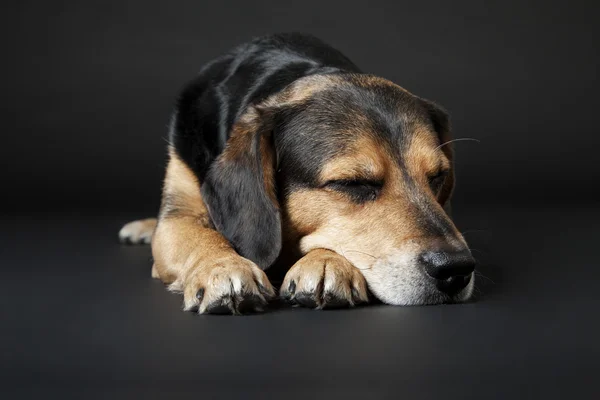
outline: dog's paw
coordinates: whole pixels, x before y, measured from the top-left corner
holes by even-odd
[[[122,227],[118,234],[120,242],[126,244],[150,244],[152,236],[157,224],[157,219],[153,218],[148,219],[133,221],[126,224]]]
[[[361,272],[343,257],[332,251],[322,249],[318,249],[310,252],[296,263],[286,274],[280,292],[281,297],[286,300],[302,306],[321,309],[353,306],[360,303],[368,302],[367,284]]]
[[[275,296],[275,292],[265,273],[252,262],[240,256],[237,255],[211,261],[210,265],[203,265],[193,269],[189,272],[181,289],[184,296],[184,310],[197,310],[201,314],[207,313],[218,314],[239,314],[263,311],[263,307]]]

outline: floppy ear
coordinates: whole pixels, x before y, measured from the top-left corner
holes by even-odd
[[[281,249],[281,221],[274,180],[275,169],[274,165],[275,159],[272,141],[272,127],[268,111],[258,109],[253,107],[247,111],[233,127],[225,149],[210,167],[202,183],[201,192],[213,223],[218,231],[226,237],[240,255],[253,261],[263,270],[269,267],[277,258]]]
[[[455,179],[453,157],[454,156],[452,144],[450,143],[451,139],[451,126],[449,116],[445,109],[433,102],[426,100],[424,100],[427,109],[435,130],[438,135],[441,147],[440,148],[449,160],[451,165],[449,173],[440,191],[439,197],[439,201],[449,216],[451,214],[451,208],[450,201],[454,187]]]

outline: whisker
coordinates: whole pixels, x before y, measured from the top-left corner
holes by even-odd
[[[346,259],[347,259],[347,256],[345,254],[344,249],[340,247],[340,252],[342,256]]]
[[[472,252],[474,251],[478,252],[483,255],[486,256],[488,255],[488,253],[483,251],[479,249],[474,248],[470,248],[468,249]]]
[[[345,251],[354,252],[360,253],[371,257],[376,260],[378,258],[372,255],[361,251],[355,250],[345,250],[342,248],[340,248],[340,251],[343,257],[346,258],[347,258],[344,253]],[[372,266],[365,268],[361,268],[355,265],[355,269],[356,268],[360,270],[367,270],[372,268]]]
[[[466,235],[468,233],[480,232],[491,233],[491,231],[489,230],[479,229],[476,229],[472,230],[467,230],[463,232],[461,232],[462,235]]]
[[[444,146],[453,142],[462,141],[474,141],[478,143],[482,142],[481,141],[477,139],[473,138],[457,138],[448,141],[436,147],[435,151],[436,150]]]
[[[371,257],[375,259],[377,259],[377,257],[372,255],[365,252],[360,251],[356,250],[345,250],[351,252],[355,252],[363,254]]]
[[[481,278],[482,278],[488,281],[493,284],[495,284],[495,282],[490,278],[486,276],[480,272],[476,270],[475,271],[475,276]]]

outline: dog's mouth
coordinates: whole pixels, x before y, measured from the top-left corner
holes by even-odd
[[[385,289],[381,290],[381,288],[376,285],[369,284],[370,290],[377,299],[386,304],[406,306],[415,305],[456,304],[466,302],[470,300],[472,296],[474,287],[474,276],[463,277],[463,281],[467,283],[463,287],[463,282],[459,285],[454,282],[445,282],[440,284],[444,287],[444,291],[439,289],[440,282],[436,282],[428,285],[419,283],[410,288],[401,287],[391,292]]]
[[[368,269],[363,271],[364,276],[373,295],[384,303],[392,305],[421,305],[451,303],[462,303],[467,301],[472,297],[475,283],[475,275],[473,270],[460,274],[435,278],[423,272],[422,266],[414,263],[408,264],[404,267],[399,265],[381,262]]]

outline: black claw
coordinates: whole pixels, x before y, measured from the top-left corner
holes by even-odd
[[[283,291],[283,289],[280,293],[280,297],[284,300],[288,302],[293,302],[293,296],[287,291]]]
[[[363,301],[361,298],[360,294],[357,288],[353,287],[352,288],[352,296],[355,303],[362,303]]]
[[[267,290],[262,284],[258,283],[258,286],[259,290],[263,296],[267,299],[269,299],[273,297],[273,295],[268,291]]]
[[[252,294],[242,299],[238,304],[237,310],[241,313],[249,313],[255,311],[255,308],[260,308],[266,304],[260,296]]]
[[[323,300],[324,305],[322,306],[325,308],[339,308],[346,307],[350,304],[349,303],[346,299],[338,297],[334,293],[328,292],[327,291],[324,295]]]
[[[295,302],[296,302],[301,305],[306,307],[313,308],[317,307],[318,305],[314,298],[314,294],[302,292],[303,293],[298,293],[294,298]]]
[[[288,286],[287,291],[283,288],[281,289],[280,294],[283,299],[290,302],[293,302],[293,298],[295,293],[296,287],[296,282],[292,280]]]
[[[203,288],[202,288],[198,290],[196,294],[196,297],[201,304],[202,301],[205,293],[205,289]]]
[[[231,314],[235,312],[232,308],[232,299],[227,296],[222,298],[215,301],[207,306],[206,311],[207,313],[216,314]]]

